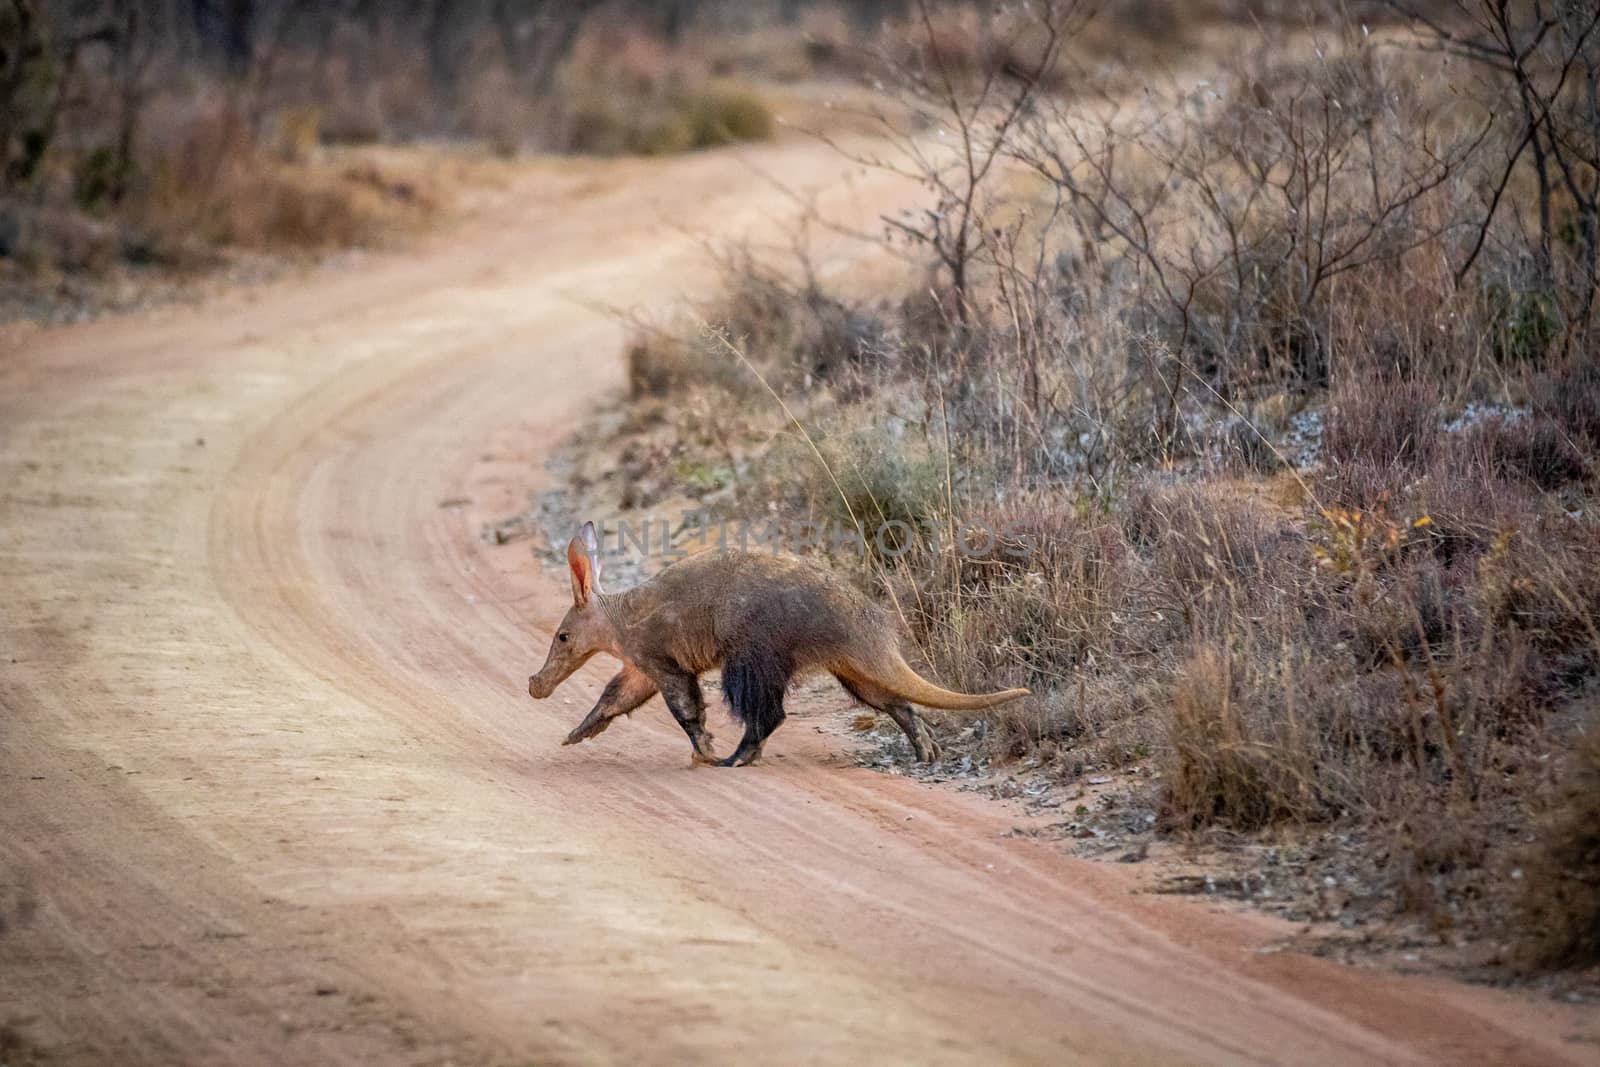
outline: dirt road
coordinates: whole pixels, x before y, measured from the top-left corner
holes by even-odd
[[[728,1061],[1145,1063],[1595,1062],[1600,1028],[1573,1008],[1435,980],[1397,977],[1262,949],[1282,930],[1188,902],[1132,894],[1128,870],[1071,860],[1049,845],[1005,837],[1014,815],[994,803],[852,768],[798,710],[757,769],[690,770],[682,737],[657,702],[592,746],[558,747],[608,672],[594,663],[555,700],[535,705],[523,691],[566,597],[564,577],[539,573],[525,546],[486,545],[480,525],[523,507],[539,460],[621,376],[618,328],[585,302],[655,307],[705,282],[697,248],[674,224],[711,233],[767,232],[785,201],[733,155],[550,170],[525,177],[513,207],[414,249],[189,307],[36,334],[0,357],[0,902],[0,1021],[57,1063],[507,1063]],[[831,209],[868,216],[895,192],[884,178],[854,176],[817,145],[764,148],[754,159],[793,185],[828,185]]]

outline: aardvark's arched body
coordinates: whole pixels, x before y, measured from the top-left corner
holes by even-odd
[[[692,742],[696,761],[731,766],[752,762],[785,716],[783,701],[788,683],[799,674],[829,672],[858,700],[890,715],[910,739],[919,759],[932,760],[938,752],[930,734],[911,707],[912,702],[941,709],[978,710],[1027,694],[1022,688],[972,696],[943,689],[918,676],[901,656],[892,623],[883,610],[829,570],[797,558],[724,550],[695,555],[669,566],[652,579],[626,592],[607,595],[597,589],[597,543],[591,523],[567,547],[575,601],[553,637],[545,665],[529,681],[529,695],[542,700],[596,652],[607,652],[623,663],[591,712],[565,739],[568,745],[599,735],[617,716],[633,711],[658,691]],[[718,762],[705,726],[699,674],[720,667],[728,705],[746,729],[734,754]]]

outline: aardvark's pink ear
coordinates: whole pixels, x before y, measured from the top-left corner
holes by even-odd
[[[598,538],[592,522],[586,522],[580,533],[569,542],[567,552],[575,604],[580,607],[587,603],[592,592],[598,590],[599,564],[599,549]]]

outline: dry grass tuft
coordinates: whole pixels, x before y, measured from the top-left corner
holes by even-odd
[[[1172,683],[1167,731],[1169,747],[1164,795],[1170,819],[1185,829],[1219,823],[1246,832],[1288,819],[1311,820],[1326,814],[1320,799],[1315,758],[1318,746],[1303,734],[1296,707],[1274,708],[1276,696],[1294,692],[1294,671],[1310,669],[1307,663],[1246,661],[1238,664],[1225,645],[1210,642],[1203,644],[1181,664]]]
[[[647,35],[619,30],[608,34],[600,32],[580,41],[567,67],[560,95],[554,103],[554,144],[563,150],[594,155],[664,155],[770,139],[776,131],[776,118],[764,95],[745,82],[711,74],[702,58],[685,51],[672,51]]]

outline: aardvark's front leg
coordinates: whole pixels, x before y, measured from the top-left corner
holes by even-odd
[[[609,727],[613,719],[636,709],[657,693],[657,687],[645,674],[630,666],[625,667],[610,680],[594,707],[584,720],[568,734],[563,744],[571,745],[597,736]]]

